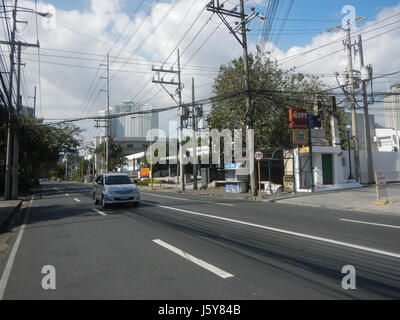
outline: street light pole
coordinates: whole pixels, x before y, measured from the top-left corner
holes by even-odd
[[[347,126],[346,131],[347,131],[348,145],[349,162],[349,171],[350,171],[348,180],[353,180],[352,172],[351,155],[351,148],[350,131],[351,130],[350,126]]]

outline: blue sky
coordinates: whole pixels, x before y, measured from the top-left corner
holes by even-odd
[[[183,93],[184,101],[191,101],[191,81],[193,76],[196,80],[196,94],[199,99],[209,97],[212,93],[212,86],[220,66],[242,55],[241,47],[225,27],[219,27],[220,19],[209,12],[202,12],[206,0],[181,0],[175,8],[169,6],[174,1],[160,0],[161,5],[152,8],[153,0],[145,0],[140,17],[132,15],[141,0],[49,0],[44,3],[53,5],[58,12],[54,18],[56,24],[54,29],[39,28],[41,48],[41,74],[38,70],[37,52],[31,48],[24,52],[25,71],[28,82],[42,87],[42,103],[38,114],[48,119],[64,119],[78,116],[89,116],[105,108],[105,95],[100,93],[105,84],[98,72],[102,60],[111,49],[111,105],[133,100],[139,103],[148,103],[155,108],[170,106],[173,101],[162,89],[152,83],[151,65],[166,61],[169,68],[176,59],[176,46],[180,49],[183,68],[183,81],[186,88]],[[343,19],[342,8],[347,4],[355,7],[357,16],[367,16],[368,20],[358,24],[353,36],[363,34],[365,62],[374,66],[374,74],[381,75],[400,70],[400,0],[295,0],[273,56],[284,69],[295,68],[299,72],[318,75],[328,87],[336,87],[334,71],[342,72],[346,69],[347,61],[342,42],[343,32],[327,33],[327,29],[341,24]],[[271,35],[279,34],[279,26],[285,16],[285,11],[291,0],[280,0],[275,22],[272,26]],[[399,73],[387,78],[382,78],[374,82],[374,91],[385,92],[387,85],[400,82]],[[36,29],[32,19],[30,24],[19,34],[24,41],[36,42]],[[250,49],[254,50],[261,21],[256,18],[250,26]],[[251,6],[258,2],[256,9],[263,15],[265,0],[247,0],[246,5],[248,13]],[[370,108],[383,124],[383,104],[376,104]],[[227,0],[226,9],[238,4],[239,0]],[[154,30],[161,18],[168,13],[168,17]],[[165,121],[177,114],[162,115]],[[273,48],[273,44],[267,44],[266,52]],[[27,95],[33,96],[31,87]],[[33,7],[33,0],[26,0]],[[127,65],[123,56],[130,60]],[[359,60],[355,59],[356,69]]]
[[[374,20],[376,16],[383,8],[397,5],[400,0],[337,0],[333,1],[309,0],[295,0],[287,22],[286,22],[284,34],[280,39],[279,44],[280,49],[286,50],[294,46],[303,46],[309,43],[315,35],[341,23],[342,16],[341,11],[342,7],[346,5],[351,5],[355,7],[357,11],[357,16],[367,16],[368,20]],[[47,2],[59,9],[70,10],[90,10],[90,0],[53,0]],[[124,10],[127,14],[131,15],[137,7],[139,0],[124,0]],[[147,7],[141,9],[147,11],[154,1],[150,0],[146,0]],[[263,11],[264,5],[255,6],[261,14]],[[278,10],[278,17],[284,17],[284,12]],[[228,3],[239,3],[239,0],[232,0]],[[281,0],[283,4],[287,4],[290,0]],[[255,2],[264,3],[264,0],[253,1]],[[306,20],[315,20],[313,21],[298,21],[303,19]],[[169,3],[173,2],[172,1],[159,1]],[[189,3],[188,0],[182,0]],[[248,8],[252,5],[246,5]]]

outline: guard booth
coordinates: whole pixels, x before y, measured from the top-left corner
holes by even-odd
[[[248,193],[249,189],[249,180],[248,169],[246,169],[246,161],[241,163],[237,163],[225,164],[225,189],[226,193]]]

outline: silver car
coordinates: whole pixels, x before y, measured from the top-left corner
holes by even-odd
[[[140,193],[139,189],[128,175],[124,174],[102,174],[97,177],[94,188],[93,193],[93,199],[96,205],[100,203],[105,209],[108,205],[115,204],[132,204],[135,206],[139,206],[140,202]]]

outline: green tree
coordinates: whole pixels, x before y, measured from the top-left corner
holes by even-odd
[[[127,164],[125,157],[125,155],[122,148],[119,144],[115,142],[114,138],[110,137],[109,142],[109,166],[111,171],[113,171],[121,167],[122,166]],[[105,142],[103,142],[96,148],[95,153],[97,155],[105,159],[106,155],[106,147]]]
[[[57,165],[66,153],[77,153],[81,143],[81,139],[79,136],[81,129],[71,125],[59,125],[57,126],[44,124],[43,121],[28,117],[21,116],[20,121],[21,125],[19,130],[20,134],[20,186],[26,190],[32,183],[32,179],[50,175],[50,170],[57,168]]]
[[[290,147],[290,134],[288,116],[288,107],[302,108],[312,110],[317,93],[321,91],[324,86],[318,77],[305,75],[291,70],[283,70],[273,61],[258,51],[256,55],[250,54],[249,58],[252,105],[254,110],[253,117],[255,132],[255,148]],[[233,60],[227,65],[222,65],[213,87],[214,93],[217,97],[231,97],[223,100],[219,99],[213,103],[211,113],[208,119],[209,126],[220,130],[227,129],[241,129],[246,130],[246,108],[244,91],[243,58]],[[326,96],[320,95],[324,106],[326,106]]]

